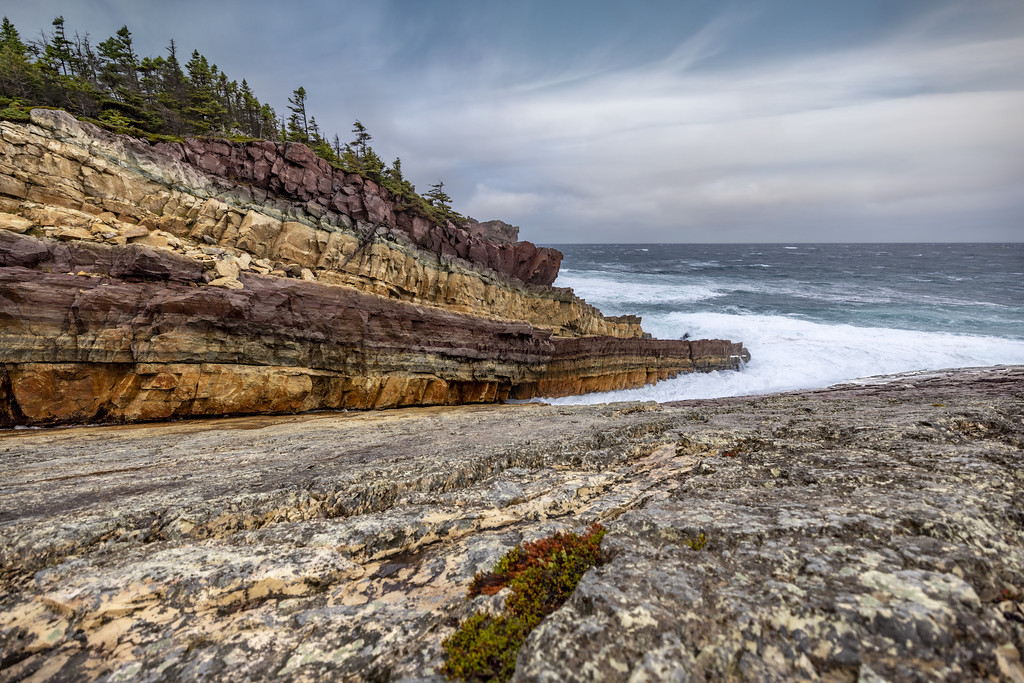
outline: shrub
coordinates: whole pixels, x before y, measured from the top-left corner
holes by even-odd
[[[462,623],[456,633],[443,642],[446,662],[441,671],[447,675],[471,681],[507,681],[513,673],[517,654],[530,631],[545,617],[563,605],[588,569],[605,561],[599,546],[606,530],[601,524],[593,524],[585,534],[561,533],[513,548],[495,564],[491,571],[476,574],[469,588],[469,597],[476,595],[494,595],[507,586],[512,590],[505,604],[506,615],[495,617],[478,612]]]
[[[29,110],[14,106],[10,106],[0,111],[0,119],[17,122],[26,122],[30,121],[30,114]]]

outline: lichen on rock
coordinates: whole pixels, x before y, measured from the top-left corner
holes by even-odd
[[[1024,496],[1024,367],[917,374],[819,391],[655,405],[556,406],[529,404],[237,418],[115,427],[0,432],[4,493],[0,500],[0,677],[117,680],[442,680],[443,641],[477,611],[499,617],[510,591],[465,598],[476,574],[492,569],[512,548],[601,522],[608,530],[600,544],[609,561],[586,572],[564,605],[543,618],[522,644],[511,680],[1014,680],[1020,676],[1024,611],[1024,535],[1019,502]],[[709,542],[699,551],[690,546],[702,533]]]

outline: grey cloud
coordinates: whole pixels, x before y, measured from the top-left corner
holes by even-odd
[[[378,152],[387,159],[402,156],[407,175],[420,187],[444,178],[458,208],[480,219],[501,218],[521,225],[524,238],[540,241],[687,241],[917,239],[1021,239],[1024,234],[1024,127],[1019,122],[1024,96],[1024,6],[1017,0],[980,0],[976,3],[936,2],[891,30],[883,26],[835,46],[790,49],[768,34],[796,15],[772,13],[783,5],[744,5],[742,11],[705,11],[670,49],[662,42],[674,32],[655,26],[673,3],[650,4],[646,21],[624,30],[605,25],[577,43],[524,42],[531,34],[530,11],[446,2],[413,9],[402,3],[321,2],[287,6],[273,3],[123,0],[94,3],[50,1],[11,9],[18,28],[45,28],[56,13],[100,40],[126,22],[152,55],[173,36],[183,49],[199,48],[233,77],[246,77],[259,95],[283,112],[287,95],[301,83],[322,128],[346,138],[355,117],[368,124]],[[651,45],[632,46],[640,28],[651,29]],[[640,61],[663,46],[662,57]],[[25,21],[44,12],[46,21]]]
[[[972,239],[1021,239],[1024,201],[1017,197],[1024,180],[1024,130],[1017,118],[1024,100],[1024,40],[1018,37],[926,40],[916,34],[841,53],[810,55],[758,67],[706,73],[666,59],[642,69],[603,75],[557,87],[485,91],[456,109],[441,106],[420,108],[419,123],[446,143],[448,156],[471,155],[517,168],[505,184],[470,178],[457,181],[474,210],[511,208],[506,218],[544,235],[559,232],[571,240],[622,239],[622,225],[631,225],[629,241],[662,240],[667,233],[683,240],[734,235],[747,240],[749,222],[770,227],[786,237],[840,240],[861,238],[920,239],[923,225],[932,225],[931,239],[962,239],[969,224]],[[856,230],[855,221],[863,218],[885,229]],[[549,187],[571,185],[572,193],[550,193]],[[516,195],[525,198],[521,207],[514,207]]]

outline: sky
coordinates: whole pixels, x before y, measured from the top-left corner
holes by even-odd
[[[300,84],[321,128],[348,141],[356,118],[373,134],[373,148],[388,161],[401,156],[404,173],[421,192],[442,179],[457,211],[481,220],[499,219],[521,226],[520,238],[540,243],[853,242],[1024,241],[1024,0],[648,0],[374,0],[275,0],[0,0],[0,8],[26,39],[37,38],[61,14],[70,33],[88,34],[94,45],[127,24],[142,55],[161,55],[172,37],[185,57],[197,48],[232,79],[247,79],[259,98],[286,114],[287,99]]]

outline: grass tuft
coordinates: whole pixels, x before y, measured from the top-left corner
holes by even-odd
[[[708,540],[702,531],[697,537],[690,539],[684,539],[684,544],[694,550],[700,550],[706,547]]]

